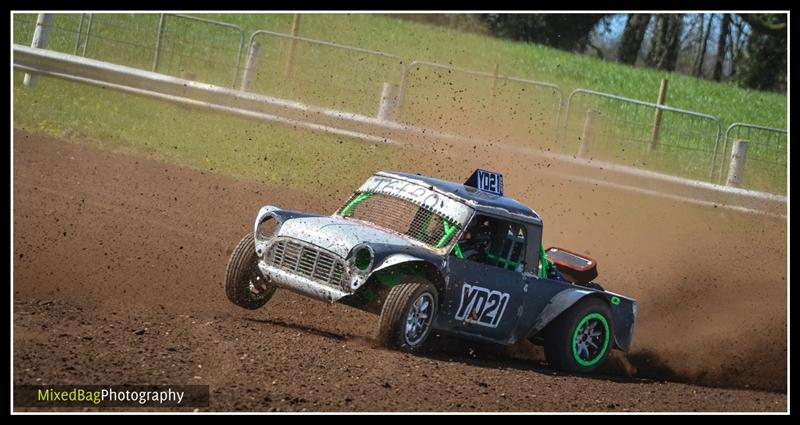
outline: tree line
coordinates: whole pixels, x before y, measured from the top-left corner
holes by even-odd
[[[698,78],[735,83],[745,87],[760,90],[785,91],[787,70],[787,14],[719,13],[713,14],[490,14],[479,15],[492,35],[513,40],[538,43],[564,50],[593,54],[605,60],[614,60],[627,64],[692,75]],[[620,22],[623,18],[625,27],[619,32]]]

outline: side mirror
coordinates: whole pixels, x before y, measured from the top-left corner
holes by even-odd
[[[547,249],[546,254],[547,258],[552,261],[560,273],[569,281],[573,283],[586,283],[590,282],[598,276],[597,267],[597,263],[593,258],[566,250],[562,248],[552,247]]]

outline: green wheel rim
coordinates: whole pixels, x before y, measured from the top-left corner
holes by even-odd
[[[581,319],[573,334],[572,345],[572,350],[573,356],[577,363],[583,366],[587,367],[595,365],[603,358],[608,347],[610,334],[608,323],[605,317],[598,313],[590,313]],[[597,347],[595,336],[602,335],[602,347],[594,355],[589,347],[593,345]],[[595,334],[595,329],[598,323],[602,324],[602,334]],[[587,355],[585,358],[580,355],[585,351]]]

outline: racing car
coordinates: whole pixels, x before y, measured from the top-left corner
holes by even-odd
[[[243,236],[228,260],[224,280],[227,299],[245,309],[259,309],[269,301],[279,287],[327,303],[337,302],[379,315],[378,339],[386,346],[411,353],[421,349],[432,332],[478,341],[509,345],[525,338],[544,347],[546,360],[553,368],[586,374],[600,367],[612,349],[628,351],[632,339],[637,311],[636,300],[606,290],[596,282],[597,264],[593,258],[555,246],[545,250],[542,242],[543,221],[535,211],[503,194],[503,174],[477,169],[463,184],[401,172],[376,172],[331,216],[264,206],[258,211],[252,231]]]

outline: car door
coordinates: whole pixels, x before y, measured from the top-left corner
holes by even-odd
[[[504,267],[500,263],[489,264],[456,257],[451,255],[446,266],[447,280],[446,284],[444,302],[437,317],[437,328],[449,332],[481,340],[503,343],[507,343],[514,338],[514,332],[525,305],[526,285],[531,276],[512,269],[516,267]],[[497,253],[501,252],[506,241],[505,231],[496,239]],[[510,249],[506,243],[506,252]]]
[[[523,289],[526,284],[522,273],[454,257],[449,257],[448,272],[449,277],[446,287],[446,300],[437,316],[437,328],[454,333],[482,340],[505,343],[512,337],[522,311],[525,293]]]

